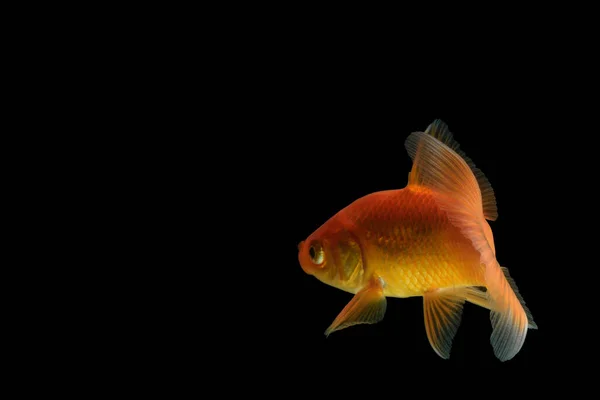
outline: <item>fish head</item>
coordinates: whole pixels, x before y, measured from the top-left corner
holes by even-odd
[[[344,289],[350,289],[354,282],[362,276],[363,267],[361,249],[351,232],[332,221],[317,230],[298,245],[298,256],[301,267],[307,274],[312,275],[321,281],[332,286]]]

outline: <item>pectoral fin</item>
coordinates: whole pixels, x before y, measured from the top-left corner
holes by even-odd
[[[426,331],[429,342],[436,353],[441,357],[445,359],[449,359],[452,342],[460,324],[465,299],[462,292],[450,288],[448,289],[440,289],[435,291],[429,292],[424,295],[424,312]]]
[[[326,337],[334,332],[356,324],[373,324],[379,322],[383,319],[387,305],[386,298],[383,293],[383,280],[377,276],[373,276],[365,287],[355,294],[351,301],[343,309],[325,332]]]

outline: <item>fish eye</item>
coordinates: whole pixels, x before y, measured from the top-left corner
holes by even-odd
[[[309,249],[309,255],[313,263],[319,265],[323,263],[324,259],[324,253],[322,248],[319,243],[316,242],[312,244],[311,245]]]

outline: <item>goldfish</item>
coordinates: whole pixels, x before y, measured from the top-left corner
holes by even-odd
[[[487,178],[463,152],[446,124],[436,119],[422,132],[412,132],[405,141],[405,147],[413,162],[405,188],[378,191],[359,198],[335,214],[298,245],[298,260],[303,271],[330,286],[354,295],[325,331],[325,335],[358,324],[374,324],[384,319],[388,298],[422,297],[426,336],[434,352],[443,359],[449,359],[453,340],[459,327],[465,302],[489,309],[492,328],[490,340],[494,354],[500,361],[510,360],[521,350],[529,329],[538,328],[507,268],[498,264],[492,229],[488,221],[495,221],[498,216],[495,194]]]

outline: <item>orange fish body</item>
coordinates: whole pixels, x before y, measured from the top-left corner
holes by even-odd
[[[384,317],[388,297],[400,298],[422,296],[424,300],[424,315],[427,337],[435,352],[444,359],[449,357],[452,340],[459,326],[464,302],[468,301],[491,310],[493,331],[491,341],[496,355],[502,362],[515,356],[523,344],[528,328],[537,328],[507,269],[497,264],[492,230],[486,219],[495,220],[497,213],[493,191],[484,176],[460,150],[444,123],[436,120],[425,132],[412,133],[407,140],[406,147],[414,162],[405,189],[376,192],[360,198],[336,214],[299,245],[299,260],[303,270],[329,285],[353,294],[353,298],[327,329],[326,334],[357,324],[379,322]]]

